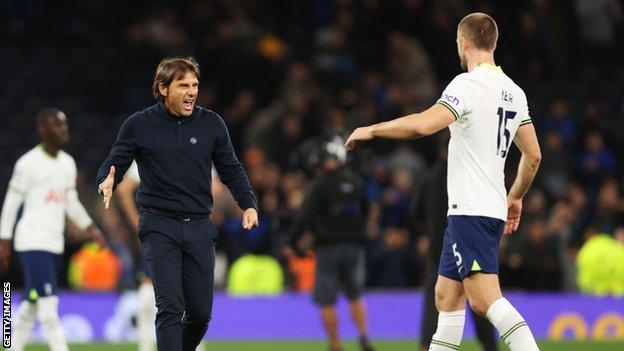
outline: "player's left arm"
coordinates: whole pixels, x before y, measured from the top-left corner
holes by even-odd
[[[93,222],[93,221],[80,201],[75,186],[76,184],[74,175],[71,186],[67,189],[66,196],[66,203],[65,212],[68,218],[89,238],[95,242],[101,247],[106,247],[106,242],[104,236]]]
[[[522,155],[518,166],[518,170],[516,178],[508,194],[508,217],[504,232],[506,234],[510,234],[518,229],[522,208],[522,202],[523,198],[529,189],[538,171],[542,156],[538,140],[535,129],[532,123],[527,123],[520,126],[514,138],[514,143],[520,150]]]
[[[351,151],[355,146],[355,142],[370,140],[374,138],[398,139],[401,140],[419,138],[433,134],[447,127],[456,120],[456,116],[450,108],[440,103],[437,103],[423,112],[407,115],[393,120],[355,129],[344,145]]]
[[[16,162],[11,179],[8,185],[0,217],[0,265],[3,273],[8,270],[12,244],[13,231],[17,218],[19,209],[25,200],[32,185],[32,165],[27,158],[23,157]]]
[[[126,176],[122,182],[118,185],[117,189],[117,193],[120,205],[123,212],[130,223],[135,233],[138,233],[139,221],[139,212],[136,204],[135,197],[135,192],[139,184],[128,176]]]

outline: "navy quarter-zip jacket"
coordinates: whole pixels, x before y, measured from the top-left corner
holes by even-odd
[[[121,182],[133,159],[137,162],[141,181],[136,199],[139,206],[171,212],[183,216],[201,216],[211,214],[213,203],[211,188],[213,163],[222,182],[227,186],[241,209],[257,208],[255,196],[241,164],[235,154],[226,125],[218,114],[210,110],[196,106],[191,116],[185,117],[173,116],[162,103],[161,102],[134,114],[123,123],[110,153],[99,169],[96,182],[98,186],[107,176],[112,165],[116,168],[114,188]]]

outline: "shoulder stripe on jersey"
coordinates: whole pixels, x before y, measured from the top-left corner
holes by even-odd
[[[532,124],[532,120],[531,119],[527,119],[529,120],[522,121],[519,126],[527,125],[528,124]]]
[[[26,191],[20,189],[14,186],[10,185],[9,184],[8,189],[21,195],[26,195]]]
[[[443,100],[439,100],[436,102],[446,107],[452,112],[455,117],[456,120],[458,120],[460,116],[458,112],[447,102]]]

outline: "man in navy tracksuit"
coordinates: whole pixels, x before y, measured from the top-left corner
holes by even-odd
[[[141,248],[151,274],[155,292],[157,309],[156,324],[157,346],[160,351],[193,351],[206,333],[212,310],[214,261],[217,232],[208,217],[212,210],[213,200],[211,192],[211,170],[214,165],[221,179],[225,183],[243,211],[243,228],[250,229],[258,224],[256,200],[244,170],[236,156],[224,121],[214,112],[195,105],[198,89],[199,68],[194,58],[168,58],[160,62],[155,75],[153,89],[158,103],[129,117],[122,126],[110,154],[100,167],[97,177],[98,190],[103,196],[103,201],[107,209],[114,190],[133,160],[137,161],[141,182],[137,195],[137,202],[140,207],[139,233]]]

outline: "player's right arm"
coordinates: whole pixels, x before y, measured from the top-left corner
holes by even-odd
[[[520,150],[522,155],[519,163],[517,175],[508,195],[508,219],[506,223],[504,233],[509,234],[518,229],[522,208],[522,200],[529,189],[537,173],[541,160],[541,152],[535,129],[532,123],[528,123],[520,126],[513,141]]]
[[[6,272],[9,266],[9,260],[11,251],[13,231],[17,217],[17,213],[25,198],[29,187],[29,176],[30,172],[26,169],[27,166],[24,159],[19,159],[15,166],[13,174],[8,187],[0,216],[0,264],[3,272]]]
[[[117,185],[121,182],[126,171],[129,167],[135,157],[136,149],[136,140],[134,130],[139,115],[133,115],[125,121],[120,129],[116,140],[108,156],[99,169],[96,182],[98,185],[98,191],[103,197],[103,201],[106,209],[108,209],[113,193]]]
[[[351,151],[355,146],[355,142],[370,140],[377,137],[389,139],[396,139],[401,140],[419,138],[433,134],[447,127],[456,120],[455,114],[448,108],[438,103],[437,103],[425,111],[397,118],[393,120],[379,123],[369,126],[357,128],[348,139],[344,145]]]
[[[132,226],[136,234],[138,231],[138,227],[139,217],[134,195],[137,188],[138,184],[135,180],[130,178],[127,175],[119,185],[117,189],[117,193],[119,200],[119,202],[123,212]]]
[[[465,113],[469,111],[474,99],[475,85],[467,79],[465,75],[460,75],[455,78],[446,88],[436,103],[428,109],[420,113],[411,114],[388,121],[368,126],[355,129],[346,142],[345,146],[348,150],[352,150],[355,146],[356,142],[370,140],[376,138],[399,139],[412,139],[424,137],[435,133],[447,127],[462,117]]]

